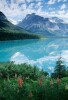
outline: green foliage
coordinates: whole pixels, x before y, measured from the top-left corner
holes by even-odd
[[[40,70],[35,66],[27,65],[28,64],[23,64],[17,65],[12,62],[8,62],[6,63],[0,63],[0,100],[67,100],[68,98],[68,77],[66,77],[56,80],[58,79],[52,79],[51,77],[47,77],[48,73],[46,71]],[[23,76],[21,77],[23,82],[22,85],[22,86],[20,89],[18,82],[18,76]]]
[[[5,40],[3,41],[8,40],[15,40],[28,39],[39,39],[40,37],[40,36],[32,34],[26,33],[22,31],[23,32],[17,31],[19,32],[8,30],[10,31],[6,30],[8,31],[2,31],[4,30],[1,31],[0,29],[0,41],[1,41]]]
[[[0,80],[0,100],[15,100],[13,99],[18,100],[23,100],[21,99],[26,100],[41,100],[39,99],[44,100],[67,100],[68,98],[68,87],[67,89],[68,81],[68,76],[67,79],[62,78],[60,84],[57,84],[57,82],[54,78],[54,81],[52,78],[53,84],[51,84],[51,79],[49,78],[47,78],[43,80],[41,85],[37,82],[39,81],[34,81],[30,79],[25,79],[23,84],[22,88],[20,88],[18,87],[17,78],[16,79],[14,78],[10,79],[9,81],[1,79]],[[30,93],[32,93],[32,94],[31,98],[30,95],[29,97]]]
[[[53,75],[52,73],[52,77],[57,78],[57,77],[62,78],[66,76],[67,76],[66,69],[65,64],[64,66],[62,59],[61,61],[61,56],[56,63],[55,69]]]
[[[14,75],[20,76],[21,74],[22,77],[29,78],[35,80],[42,75],[46,76],[49,74],[45,71],[40,70],[35,66],[33,66],[25,64],[15,64],[12,62],[9,62],[5,63],[0,63],[0,77],[5,78],[10,77],[8,78],[12,78],[16,76]]]

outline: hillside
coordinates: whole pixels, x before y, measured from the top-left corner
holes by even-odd
[[[5,15],[1,12],[0,13],[0,41],[5,40],[11,40],[24,39],[34,39],[39,38],[39,36],[31,34],[32,33],[28,32],[22,28],[18,27],[19,26],[14,25],[10,22],[8,20]]]

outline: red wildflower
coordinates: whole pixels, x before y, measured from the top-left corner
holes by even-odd
[[[18,85],[21,89],[23,84],[23,79],[19,77],[18,80]]]

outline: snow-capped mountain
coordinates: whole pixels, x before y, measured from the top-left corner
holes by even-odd
[[[68,24],[63,21],[63,20],[56,17],[49,18],[45,18],[38,15],[35,15],[35,13],[31,13],[33,14],[29,14],[21,21],[23,22],[21,22],[17,25],[29,31],[30,32],[43,35],[48,36],[60,36],[60,37],[64,36],[68,36]]]

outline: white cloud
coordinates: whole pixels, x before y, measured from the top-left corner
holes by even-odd
[[[15,1],[17,3],[25,3],[26,1],[27,0],[11,0],[13,4],[14,2]]]
[[[56,2],[56,0],[49,0],[48,3],[49,4],[55,4]]]
[[[21,7],[22,10],[25,10],[27,7],[26,3],[25,5],[24,3]]]
[[[63,0],[63,2],[67,2],[67,0]]]
[[[62,18],[67,21],[68,19],[68,11],[66,11],[64,10],[65,6],[65,4],[62,5],[60,10],[57,10],[57,11],[52,8],[50,13],[49,11],[48,13],[48,9],[43,10],[43,8],[45,8],[42,1],[44,0],[12,0],[11,1],[10,5],[8,4],[7,4],[6,0],[0,0],[0,10],[6,15],[8,19],[10,19],[12,23],[17,23],[16,22],[17,21],[18,23],[18,21],[23,19],[27,14],[36,13],[38,15],[45,17],[53,17],[54,16]],[[48,3],[49,4],[54,4],[58,1],[56,0],[49,0]],[[26,2],[26,1],[30,3],[29,6]],[[21,2],[22,4],[19,6],[19,5]],[[34,2],[36,1],[36,3]],[[15,20],[15,22],[13,21]]]
[[[67,0],[63,0],[63,1],[62,0],[58,0],[58,2],[62,2],[67,2]]]
[[[58,0],[58,2],[61,2],[63,0]]]
[[[65,4],[61,5],[61,8],[59,9],[65,9],[66,7],[66,5]]]
[[[42,4],[42,2],[38,2],[37,5],[38,6],[40,7]]]
[[[29,3],[34,2],[38,2],[43,0],[15,0],[18,2],[27,2]]]
[[[41,3],[40,1],[42,0],[14,0],[16,1],[12,0],[11,1],[11,3],[9,7],[6,1],[7,0],[0,0],[0,9],[7,17],[9,19],[13,22],[11,23],[15,23],[14,20],[16,21],[17,19],[17,23],[20,19],[21,20],[27,15],[25,14],[30,14],[36,12],[35,8],[34,10],[33,7],[39,7],[36,9],[42,8],[40,7]],[[30,3],[30,4],[28,7],[26,1],[28,2],[37,1],[36,6],[34,3]],[[22,3],[20,7],[19,4],[21,3]],[[4,9],[5,9],[5,10],[4,11]]]
[[[28,7],[30,9],[32,9],[35,5],[35,3],[31,3]]]

